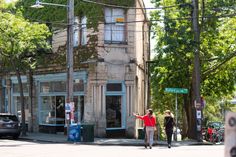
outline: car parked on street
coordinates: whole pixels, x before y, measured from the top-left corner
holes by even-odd
[[[13,139],[18,139],[20,135],[21,131],[20,127],[20,123],[16,115],[8,113],[0,113],[0,137],[13,137]]]

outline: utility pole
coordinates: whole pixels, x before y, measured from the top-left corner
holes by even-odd
[[[201,130],[202,126],[202,109],[201,105],[200,86],[200,38],[199,19],[199,5],[198,0],[192,0],[192,5],[193,9],[192,16],[192,20],[194,35],[194,76],[194,83],[196,83],[192,86],[194,86],[194,96],[196,111],[195,118],[196,116],[196,126],[197,140],[200,141],[202,140]]]
[[[74,47],[73,43],[75,42],[73,42],[74,20],[74,0],[68,0],[67,15],[68,24],[67,29],[67,52],[66,56],[67,66],[67,83],[66,90],[67,94],[66,103],[72,103],[73,101],[73,45]],[[65,113],[67,114],[66,118],[67,132],[68,137],[69,135],[70,119],[70,115],[69,113]]]
[[[68,5],[67,10],[68,8],[67,15],[68,22],[67,35],[67,68],[67,99],[69,102],[73,102],[73,36],[74,14],[74,0],[68,0]]]
[[[50,3],[41,2],[40,0],[36,0],[36,1],[35,5],[30,6],[33,8],[42,8],[44,4],[45,5],[57,6],[66,7],[67,9],[67,41],[66,60],[66,69],[67,73],[66,90],[66,104],[71,103],[73,103],[73,53],[74,41],[73,43],[74,37],[74,0],[69,0],[67,1],[67,5],[62,4]],[[70,118],[69,113],[70,109],[69,111],[67,110],[68,112],[65,116],[65,121],[67,128],[67,135],[69,132]],[[66,108],[66,105],[65,106]]]

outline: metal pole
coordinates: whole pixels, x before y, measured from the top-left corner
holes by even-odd
[[[67,29],[67,51],[66,55],[67,63],[67,90],[66,88],[67,95],[67,99],[66,97],[67,102],[73,102],[73,34],[74,16],[74,0],[68,0],[67,15],[68,24]],[[67,120],[67,135],[68,135],[70,120],[71,119]]]
[[[175,141],[177,141],[177,136],[178,122],[178,107],[177,96],[177,92],[176,94],[175,103],[176,117],[176,124],[175,137]]]

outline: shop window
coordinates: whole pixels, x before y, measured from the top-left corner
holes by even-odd
[[[53,92],[65,92],[66,90],[66,85],[65,81],[55,81],[51,82],[41,82],[40,87],[40,92],[44,93]]]
[[[20,96],[15,96],[13,97],[13,101],[15,108],[15,112],[21,122],[21,109]],[[29,113],[30,115],[29,110],[30,101],[28,96],[25,96],[24,99],[25,115],[25,119],[26,123],[28,123]]]
[[[82,122],[84,121],[84,96],[74,96],[74,103],[75,107],[74,105],[75,110],[74,112],[74,116],[73,118],[75,123]]]
[[[13,93],[19,93],[20,91],[19,84],[13,84]],[[28,84],[26,83],[22,83],[23,88],[23,92],[26,93],[30,92],[29,91]]]
[[[80,92],[84,91],[84,81],[83,80],[79,80],[79,81],[74,83],[74,92]]]
[[[49,124],[64,125],[65,117],[65,97],[63,96],[41,96],[40,113],[40,123],[43,124]]]
[[[107,84],[107,91],[122,91],[122,84],[120,83],[111,83]]]

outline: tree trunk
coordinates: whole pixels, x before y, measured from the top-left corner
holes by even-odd
[[[182,120],[183,118],[183,122],[182,135],[182,139],[186,139],[184,138],[188,137],[187,134],[188,128],[187,113],[185,112],[186,110],[186,106],[188,106],[188,98],[187,100],[188,95],[185,95],[183,96],[184,100],[184,105],[182,109],[183,116]]]
[[[23,87],[21,77],[20,72],[18,68],[16,68],[16,73],[18,81],[20,92],[20,98],[21,110],[21,114],[22,130],[22,136],[25,136],[26,135],[26,131],[25,116],[25,111],[24,98]]]
[[[34,108],[33,103],[33,74],[31,68],[29,71],[29,92],[30,106],[29,104],[30,110],[30,116],[31,114],[30,123],[30,128],[29,128],[32,133],[33,131],[33,106]]]
[[[194,96],[193,87],[190,92],[190,98],[188,103],[189,105],[187,106],[188,120],[188,137],[191,139],[197,139],[196,126],[196,113],[194,105],[194,99],[193,101]],[[194,78],[193,81],[194,83]]]
[[[25,116],[25,111],[24,98],[23,87],[22,83],[21,76],[19,69],[16,65],[13,59],[10,59],[14,69],[15,69],[16,74],[19,86],[20,93],[20,97],[21,111],[21,122],[22,132],[22,136],[25,136],[26,135],[26,131]]]

